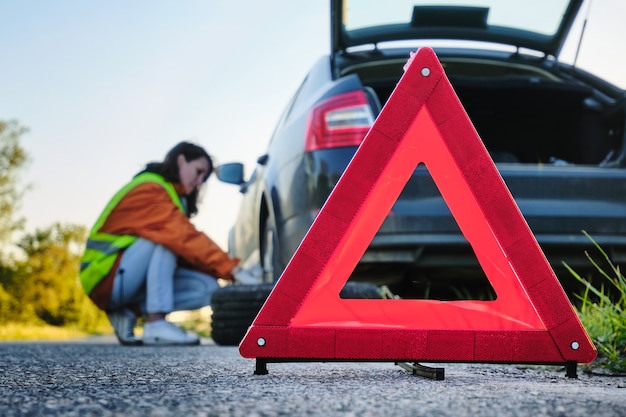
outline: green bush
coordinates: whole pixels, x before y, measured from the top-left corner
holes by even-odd
[[[589,278],[582,277],[570,267],[564,263],[569,272],[580,282],[585,286],[584,292],[576,296],[581,302],[578,308],[578,314],[590,337],[598,349],[599,357],[595,365],[618,372],[626,372],[626,280],[619,267],[614,264],[606,253],[591,236],[583,232],[591,241],[599,253],[607,263],[609,271],[608,272],[586,251],[586,256],[599,273],[599,282],[594,282]]]

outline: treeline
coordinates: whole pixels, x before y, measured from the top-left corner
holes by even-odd
[[[83,292],[78,281],[79,260],[83,252],[87,229],[80,225],[56,223],[29,233],[24,230],[25,220],[19,213],[22,198],[28,187],[20,183],[20,175],[30,161],[30,157],[21,145],[20,138],[28,131],[16,121],[0,121],[0,325],[20,323],[32,325],[45,324],[56,326],[75,327],[87,332],[94,332],[107,327],[107,317],[93,305]]]

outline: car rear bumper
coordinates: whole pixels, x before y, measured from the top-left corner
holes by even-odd
[[[584,251],[593,250],[593,244],[584,232],[588,233],[607,253],[614,262],[626,262],[626,170],[571,166],[566,167],[508,164],[499,167],[501,174],[531,230],[549,261],[554,265],[561,265],[564,261],[576,265],[589,263]],[[470,247],[446,204],[426,170],[418,168],[398,199],[363,258],[363,262],[405,262],[427,267],[442,267],[476,262]]]

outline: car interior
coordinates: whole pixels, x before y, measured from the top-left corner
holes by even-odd
[[[624,166],[626,162],[625,135],[626,98],[614,99],[577,81],[569,80],[566,73],[560,78],[535,66],[471,58],[451,58],[442,60],[443,67],[460,100],[495,162],[531,164]],[[364,90],[377,116],[382,104],[388,99],[401,75],[402,63],[397,60],[379,65],[354,65],[345,69],[342,75],[357,73],[366,87]]]

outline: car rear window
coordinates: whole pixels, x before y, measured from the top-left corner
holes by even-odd
[[[474,1],[408,0],[381,1],[361,0],[344,0],[343,24],[346,32],[365,28],[397,24],[430,25],[437,24],[436,9],[432,6],[449,6],[457,8],[475,8],[473,13],[461,12],[458,26],[466,26],[474,24],[480,20],[480,9],[486,10],[486,24],[490,27],[498,26],[523,30],[549,36],[553,35],[557,32],[570,0],[492,0]],[[415,10],[417,18],[413,17]]]

